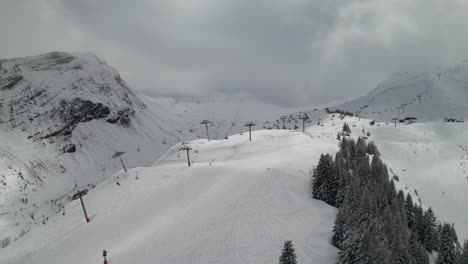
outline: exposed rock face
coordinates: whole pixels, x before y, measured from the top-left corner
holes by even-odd
[[[76,151],[76,145],[74,144],[68,144],[64,146],[63,151],[65,153],[75,153]]]
[[[31,135],[27,138],[34,140],[49,139],[57,137],[62,137],[61,141],[69,139],[78,124],[99,119],[105,120],[109,123],[128,127],[132,126],[132,118],[136,111],[141,111],[146,107],[134,94],[116,71],[99,58],[92,54],[82,54],[78,55],[62,52],[52,52],[52,53],[31,57],[6,60],[0,60],[0,126],[9,129],[19,128]]]
[[[107,122],[114,124],[114,123],[118,123],[121,125],[126,126],[130,126],[131,122],[131,116],[133,116],[135,112],[134,110],[128,108],[126,109],[120,110],[118,111],[116,116],[111,118],[107,119]]]
[[[14,66],[10,69],[6,69],[2,68],[2,64],[0,62],[0,90],[6,90],[11,89],[25,78],[21,75],[21,71],[18,66]]]
[[[43,138],[53,137],[58,135],[67,136],[71,135],[73,130],[78,123],[90,121],[95,119],[99,119],[107,117],[110,113],[109,107],[104,106],[100,103],[94,103],[88,100],[84,100],[80,98],[76,98],[71,101],[61,100],[59,107],[54,113],[59,115],[60,120],[63,122],[64,126],[58,130],[44,136]]]
[[[140,156],[127,155],[126,161],[129,166],[143,165],[153,161],[148,150],[164,152],[158,138],[163,138],[161,130],[148,113],[147,108],[122,79],[117,71],[93,54],[76,54],[61,52],[52,53],[31,57],[0,60],[0,208],[6,214],[0,214],[0,222],[12,227],[2,231],[2,237],[10,237],[14,240],[36,225],[47,224],[48,217],[61,211],[64,204],[70,201],[66,198],[77,188],[90,188],[107,177],[120,169],[111,157],[117,149],[131,153],[136,151],[137,146],[143,146]]]

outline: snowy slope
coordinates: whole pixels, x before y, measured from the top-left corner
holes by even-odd
[[[396,74],[378,86],[375,90],[364,96],[337,106],[335,108],[351,111],[354,113],[360,111],[362,117],[384,121],[389,121],[394,118],[415,117],[420,121],[442,121],[446,118],[453,118],[459,120],[463,120],[468,114],[468,61],[439,71],[419,73],[404,73]],[[400,107],[404,104],[404,111]]]
[[[395,127],[391,124],[377,123],[371,127],[370,120],[330,115],[322,119],[322,126],[310,126],[305,133],[286,130],[274,130],[254,131],[252,143],[246,134],[230,136],[228,140],[211,141],[197,140],[189,143],[199,153],[191,152],[194,167],[186,167],[184,153],[179,153],[180,144],[173,147],[152,167],[133,168],[126,176],[121,172],[103,182],[84,198],[93,222],[85,224],[79,202],[75,201],[65,206],[66,215],[56,215],[42,228],[34,229],[9,247],[0,251],[0,263],[99,263],[101,249],[110,251],[111,263],[127,263],[131,261],[173,263],[268,263],[277,261],[283,240],[292,239],[296,245],[300,263],[334,263],[337,251],[328,244],[336,210],[310,197],[308,170],[316,164],[320,153],[335,153],[337,149],[336,135],[346,121],[351,126],[353,138],[371,132],[369,139],[375,141],[391,173],[398,176],[397,187],[421,199],[424,207],[432,206],[440,220],[454,223],[460,239],[468,238],[467,211],[462,209],[467,202],[467,148],[463,144],[467,129],[465,123],[449,123],[431,122],[422,124],[402,125]]]
[[[276,118],[289,110],[276,107],[243,97],[214,96],[192,101],[179,101],[169,98],[148,98],[135,92],[126,84],[117,71],[95,55],[63,52],[54,52],[31,57],[0,60],[0,161],[0,240],[9,237],[13,240],[33,228],[46,224],[50,216],[61,212],[61,208],[69,202],[69,195],[78,188],[86,186],[91,187],[111,176],[121,168],[119,161],[111,158],[116,151],[126,152],[123,158],[128,167],[143,166],[151,164],[177,142],[206,137],[205,127],[199,124],[204,119],[211,119],[210,132],[212,138],[221,138],[245,130],[244,124],[249,120],[260,124],[253,129],[261,128],[263,121]]]
[[[367,137],[367,132],[371,132],[368,140],[374,141],[378,147],[384,162],[388,165],[390,176],[398,176],[396,186],[412,195],[417,202],[419,198],[425,208],[432,206],[439,220],[455,224],[455,228],[461,240],[468,238],[468,210],[464,210],[468,202],[468,146],[466,142],[468,135],[468,124],[461,123],[430,122],[395,126],[391,123],[378,122],[374,125],[370,125],[370,120],[353,117],[346,117],[342,120],[336,116],[329,116],[323,120],[322,134],[327,135],[338,132],[346,121],[352,130],[352,137],[356,138],[360,136]],[[314,131],[318,128],[311,127],[308,131]]]
[[[84,197],[92,220],[85,225],[79,201],[75,201],[66,206],[66,215],[56,215],[42,229],[34,229],[8,248],[0,250],[0,263],[101,263],[101,249],[108,249],[111,263],[275,263],[279,257],[284,240],[292,239],[296,246],[299,263],[334,263],[337,251],[329,243],[336,210],[322,202],[311,199],[309,169],[313,166],[322,152],[337,152],[336,139],[330,135],[322,135],[321,130],[310,131],[308,135],[298,132],[273,130],[253,132],[253,141],[249,143],[247,135],[235,135],[226,140],[213,141],[197,140],[190,143],[199,153],[191,152],[195,164],[188,168],[183,156],[177,157],[179,144],[173,148],[153,167],[140,167],[130,170],[127,176],[118,174],[102,183]],[[120,185],[115,185],[118,176]]]
[[[393,174],[397,175],[403,188],[412,193],[412,195],[421,198],[422,204],[427,207],[432,206],[440,219],[450,223],[454,223],[460,239],[468,239],[468,210],[466,210],[468,202],[468,146],[466,140],[468,136],[468,125],[463,123],[453,123],[431,122],[418,124],[397,126],[396,128],[391,125],[377,127],[370,129],[373,139],[381,151],[383,158],[392,168]]]
[[[220,94],[216,94],[208,97],[198,98],[189,98],[179,99],[164,97],[146,98],[147,106],[156,105],[158,110],[152,112],[157,113],[161,111],[167,112],[169,116],[174,116],[173,121],[181,127],[186,127],[188,131],[183,131],[184,134],[188,132],[187,139],[200,138],[206,138],[206,130],[204,125],[200,125],[201,120],[208,120],[212,122],[209,126],[210,138],[217,139],[222,139],[226,136],[243,132],[248,131],[244,124],[251,121],[257,124],[251,129],[258,130],[272,126],[275,121],[283,115],[298,111],[298,109],[292,108],[285,108],[267,104],[249,96],[235,95],[229,96]]]
[[[181,140],[171,132],[164,129],[168,121],[151,114],[146,106],[119,76],[118,72],[93,54],[77,54],[61,52],[54,52],[32,57],[0,60],[0,240],[9,237],[13,240],[36,226],[45,224],[51,215],[61,211],[63,205],[69,202],[68,195],[77,187],[94,185],[117,172],[120,168],[118,161],[111,158],[115,151],[124,151],[128,153],[124,158],[128,166],[151,164],[158,155],[162,155],[167,149],[161,138],[166,138],[170,145]]]
[[[425,206],[432,206],[442,220],[455,224],[460,237],[468,239],[468,212],[464,209],[468,203],[468,169],[467,165],[468,147],[466,143],[468,126],[459,121],[465,121],[468,114],[468,61],[450,67],[432,72],[418,73],[401,73],[393,76],[378,86],[375,90],[364,96],[331,108],[350,111],[354,113],[359,112],[361,117],[379,121],[378,126],[370,127],[368,123],[355,124],[361,129],[370,130],[373,138],[383,154],[384,161],[388,162],[394,173],[399,177],[402,188],[406,188],[414,195],[416,190]],[[414,124],[401,123],[396,127],[391,123],[393,118],[404,119],[408,117],[418,118]],[[445,122],[446,118],[456,122]]]
[[[272,130],[255,132],[260,142],[247,143],[245,122],[252,121],[257,124],[253,129],[273,129],[282,127],[280,116],[285,116],[286,129],[302,128],[302,110],[281,108],[263,103],[249,97],[213,95],[207,98],[176,99],[172,98],[148,98],[132,91],[113,68],[93,54],[54,53],[38,56],[0,61],[0,213],[0,240],[6,237],[18,240],[0,253],[8,252],[4,259],[33,263],[29,253],[47,260],[62,256],[53,249],[68,250],[72,238],[87,244],[87,236],[105,240],[106,235],[93,229],[91,234],[79,225],[80,209],[76,201],[70,203],[70,194],[80,188],[98,186],[87,198],[97,205],[93,215],[100,224],[93,224],[111,234],[109,240],[90,245],[87,259],[91,260],[98,256],[102,247],[122,249],[120,257],[133,256],[114,241],[122,235],[123,239],[148,241],[149,245],[164,244],[158,252],[167,259],[189,262],[184,252],[207,240],[218,251],[240,250],[238,246],[229,244],[229,249],[214,244],[238,230],[237,222],[231,222],[221,216],[233,212],[232,219],[248,222],[243,212],[237,212],[234,203],[248,204],[247,199],[255,202],[249,210],[256,210],[274,192],[283,194],[278,199],[278,207],[267,208],[247,229],[264,228],[258,223],[287,207],[304,208],[306,203],[315,204],[303,217],[308,221],[320,206],[305,198],[307,170],[317,162],[320,152],[334,153],[337,147],[336,134],[345,122],[351,123],[354,138],[365,134],[361,130],[370,131],[392,173],[399,177],[398,187],[420,197],[424,206],[432,206],[441,220],[455,223],[460,238],[468,238],[468,213],[463,209],[468,202],[466,191],[468,184],[468,147],[465,142],[467,128],[464,123],[442,123],[445,116],[461,120],[467,113],[468,91],[464,88],[468,81],[468,64],[461,64],[440,72],[395,75],[368,95],[333,108],[361,111],[361,115],[381,122],[371,127],[369,120],[328,115],[321,109],[308,110],[307,138],[300,133]],[[196,165],[191,171],[183,167],[184,152],[177,154],[176,148],[166,151],[177,142],[206,138],[205,128],[199,123],[205,119],[210,120],[209,131],[212,139],[230,139],[208,143],[202,139],[192,143],[199,153],[192,153]],[[152,226],[152,218],[163,226],[177,222],[163,237],[171,241],[166,244],[139,235],[147,227],[155,237],[163,236],[162,230]],[[214,206],[223,214],[197,218],[191,206],[205,212],[210,210],[203,204],[210,200],[223,202]],[[123,158],[129,169],[132,176],[122,182],[122,175],[113,175],[122,168],[119,161],[111,158],[115,151],[125,151]],[[278,241],[265,244],[264,256],[276,260],[282,241],[288,237],[282,235]],[[398,115],[402,118],[412,116],[427,123],[394,126],[385,123]],[[316,247],[307,245],[300,254],[303,259],[318,260],[333,259],[333,250],[320,257],[309,251]],[[196,238],[193,243],[167,237],[171,230],[182,229]],[[329,235],[334,217],[327,214],[316,227]],[[185,230],[186,222],[173,221],[173,215],[187,215],[199,221]],[[268,237],[272,230],[288,230],[280,223],[274,223],[260,235]],[[134,227],[131,222],[119,223],[116,211],[129,219],[135,214],[138,221]],[[138,215],[135,211],[151,204],[162,210]],[[298,230],[309,230],[297,219],[282,218],[277,222],[292,221]],[[125,193],[114,184],[117,178],[133,192]],[[134,251],[146,256],[147,247],[136,245]],[[170,243],[181,243],[180,251],[169,250]],[[194,187],[185,197],[177,188]],[[297,243],[305,245],[309,239],[297,235]],[[226,231],[221,229],[219,222],[232,224]],[[154,168],[140,167],[150,165],[165,153]],[[202,204],[193,201],[192,197],[205,197]],[[207,230],[207,236],[198,237],[197,230]],[[255,241],[234,237],[245,245]],[[263,184],[269,186],[256,195],[255,191]],[[239,257],[229,254],[233,263],[239,263]],[[214,255],[199,257],[217,262]],[[395,107],[405,104],[405,113]],[[138,170],[141,180],[132,179]],[[260,256],[252,253],[247,261]],[[285,185],[291,189],[281,190],[279,185]],[[201,178],[200,182],[194,182],[192,178]],[[62,217],[63,205],[67,214]],[[294,145],[298,141],[305,146]],[[214,166],[208,168],[209,160]]]

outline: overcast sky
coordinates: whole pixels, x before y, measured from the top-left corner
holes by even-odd
[[[115,67],[132,87],[152,95],[192,96],[215,92],[245,93],[274,104],[296,106],[313,103],[322,103],[357,96],[369,91],[394,72],[423,70],[468,60],[468,0],[383,0],[379,1],[351,0],[116,0],[0,0],[0,58],[34,55],[54,51],[93,52]]]

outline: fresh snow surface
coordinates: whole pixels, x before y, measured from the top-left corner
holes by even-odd
[[[206,118],[213,122],[209,127],[211,139],[220,139],[246,130],[245,123],[252,120],[258,124],[254,129],[262,128],[264,120],[274,120],[282,114],[296,111],[266,104],[245,96],[224,96],[214,95],[203,98],[191,98],[185,101],[168,98],[149,98],[134,91],[122,80],[118,72],[101,59],[91,53],[81,54],[62,52],[55,52],[37,56],[4,60],[0,59],[0,176],[0,239],[9,238],[14,241],[23,234],[48,222],[51,216],[61,212],[62,206],[68,204],[70,195],[78,188],[95,186],[121,169],[120,160],[112,158],[116,151],[126,152],[123,159],[127,167],[146,166],[151,164],[177,142],[206,138],[205,126],[199,123]],[[78,98],[109,107],[109,116],[79,122],[69,135],[58,135],[40,139],[65,127],[73,127],[72,118],[76,111],[64,110],[61,106]],[[108,122],[109,118],[124,116],[123,112],[128,113],[129,125]],[[76,151],[65,152],[72,143],[76,147]],[[78,112],[92,114],[90,108]]]
[[[398,181],[395,181],[397,187],[412,195],[415,201],[419,200],[426,209],[431,206],[434,210],[438,219],[449,223],[454,223],[460,240],[468,239],[468,210],[466,210],[468,202],[468,145],[466,141],[468,137],[468,123],[462,123],[426,122],[427,123],[399,124],[396,128],[393,123],[377,122],[374,126],[370,126],[370,120],[353,117],[347,117],[342,120],[332,115],[324,119],[322,130],[324,134],[336,133],[343,126],[344,122],[348,123],[352,131],[351,137],[356,138],[367,135],[368,130],[370,135],[368,139],[375,142],[381,154],[383,160],[388,166],[390,177],[397,176]],[[308,131],[316,131],[317,126],[310,127]]]
[[[467,210],[468,164],[467,126],[463,123],[442,123],[444,116],[462,120],[468,113],[468,96],[466,86],[468,82],[468,62],[432,73],[403,73],[392,77],[367,95],[333,108],[355,111],[362,110],[361,115],[381,122],[372,127],[367,120],[347,117],[343,120],[324,114],[322,109],[307,108],[310,119],[307,124],[312,147],[298,152],[307,152],[306,156],[299,156],[290,148],[283,149],[280,155],[262,163],[246,165],[247,156],[238,158],[235,145],[239,135],[230,136],[242,132],[242,140],[248,137],[244,123],[251,121],[256,123],[254,130],[280,126],[280,116],[286,115],[285,126],[290,129],[296,126],[302,129],[302,122],[296,118],[304,113],[299,110],[276,107],[245,96],[230,96],[214,95],[204,98],[189,98],[185,100],[168,98],[149,98],[131,91],[114,69],[92,54],[51,53],[39,56],[0,61],[0,85],[17,75],[25,78],[13,88],[4,90],[2,96],[4,103],[0,123],[0,239],[10,237],[17,242],[4,249],[0,249],[0,264],[3,260],[33,262],[25,254],[49,254],[50,250],[49,242],[55,239],[55,247],[63,242],[60,238],[66,232],[71,238],[76,235],[70,228],[81,230],[77,222],[70,222],[69,215],[75,213],[76,201],[69,204],[68,196],[78,188],[88,187],[103,182],[96,191],[92,191],[85,199],[96,199],[102,190],[111,193],[116,184],[103,185],[121,178],[122,186],[138,186],[148,180],[144,175],[156,175],[152,186],[160,187],[160,171],[170,168],[170,163],[183,165],[184,152],[180,157],[171,149],[153,168],[140,168],[141,179],[135,183],[115,174],[121,167],[119,161],[111,158],[115,151],[125,151],[124,160],[128,167],[149,166],[176,142],[206,138],[205,126],[199,124],[204,118],[213,121],[209,126],[211,139],[222,139],[227,135],[230,139],[203,144],[203,140],[193,142],[194,146],[199,145],[199,154],[192,153],[196,163],[193,170],[170,173],[192,178],[199,168],[197,162],[213,160],[213,167],[224,165],[226,170],[218,174],[245,177],[257,171],[276,173],[274,169],[290,172],[291,166],[275,167],[274,163],[281,159],[295,164],[306,160],[308,164],[298,167],[297,175],[305,180],[308,169],[315,165],[321,152],[335,153],[337,145],[336,135],[345,121],[350,124],[355,138],[364,135],[360,130],[371,131],[370,139],[376,142],[392,176],[397,175],[399,179],[397,186],[419,198],[425,207],[433,206],[440,220],[455,223],[460,239],[468,238],[468,214]],[[113,112],[126,107],[130,99],[135,111],[130,128],[98,119],[78,124],[70,138],[55,137],[45,140],[30,138],[35,132],[48,133],[63,125],[50,118],[60,100],[76,97],[99,102],[110,107]],[[272,135],[274,139],[281,133],[302,137],[301,133],[272,131],[254,132],[254,143],[241,145],[240,150]],[[383,123],[397,117],[414,117],[426,122],[399,126]],[[106,207],[117,208],[112,202],[123,198],[110,196],[109,201],[98,203],[99,209],[89,207],[97,220]],[[251,154],[250,160],[266,158],[271,148],[266,144]],[[68,142],[77,145],[76,153],[63,153],[62,149]],[[207,185],[214,185],[219,179],[213,176],[213,183],[203,175],[195,174]],[[135,204],[147,200],[134,192]],[[274,250],[276,258],[283,242],[278,240]],[[246,170],[253,167],[251,172],[239,176],[238,170]],[[227,169],[230,163],[240,167],[232,171]],[[61,205],[66,205],[66,216],[61,215]],[[405,103],[405,113],[396,108]],[[165,187],[168,194],[176,185]],[[107,217],[118,217],[109,213],[100,217]],[[253,183],[245,181],[245,189]],[[206,191],[201,188],[189,192]],[[222,153],[231,153],[228,158]]]
[[[403,73],[397,74],[380,84],[377,88],[366,95],[331,108],[341,109],[356,112],[361,112],[360,116],[370,119],[375,119],[381,121],[390,121],[394,118],[414,117],[421,121],[436,121],[440,122],[447,118],[453,118],[459,120],[463,120],[468,114],[468,92],[467,88],[468,78],[468,62],[464,62],[438,71],[418,73]],[[404,104],[404,111],[400,107]]]
[[[411,194],[415,199],[420,198],[424,207],[432,206],[439,219],[450,223],[454,223],[460,240],[468,239],[468,212],[467,208],[468,200],[468,144],[466,140],[468,136],[468,123],[451,123],[431,122],[417,124],[394,126],[390,124],[370,129],[371,135],[370,139],[374,140],[382,155],[382,159],[389,165],[391,175],[398,175],[400,186]]]
[[[338,251],[330,244],[336,209],[322,202],[311,198],[309,170],[315,165],[321,153],[334,153],[338,149],[335,135],[324,133],[320,127],[313,127],[307,134],[286,130],[272,130],[256,131],[252,133],[253,142],[248,142],[248,133],[230,136],[228,140],[197,140],[189,143],[193,148],[191,155],[194,162],[192,167],[187,166],[184,153],[179,153],[179,145],[174,146],[152,167],[140,167],[131,169],[126,175],[121,172],[101,183],[84,197],[91,223],[85,223],[80,201],[74,201],[65,207],[66,216],[59,214],[53,217],[41,228],[34,229],[7,248],[0,250],[0,263],[69,263],[102,263],[101,250],[107,249],[110,263],[276,263],[280,254],[284,241],[291,239],[295,245],[299,263],[335,263]]]
[[[228,96],[215,94],[211,96],[202,98],[187,98],[178,100],[168,97],[143,97],[146,104],[150,108],[149,111],[156,114],[161,118],[167,117],[171,119],[171,126],[182,128],[181,133],[174,129],[174,134],[187,140],[199,138],[206,138],[206,130],[205,126],[199,123],[203,120],[208,120],[212,122],[208,126],[211,139],[223,139],[224,137],[248,131],[248,128],[244,126],[248,122],[253,122],[257,125],[251,128],[254,130],[261,130],[265,126],[272,126],[275,120],[286,114],[300,111],[295,108],[288,108],[280,107],[265,103],[249,96],[237,95]],[[286,123],[286,127],[293,127],[293,123]]]
[[[464,141],[467,137],[468,125],[463,123],[446,123],[434,122],[394,126],[381,122],[371,126],[370,120],[330,115],[322,119],[323,126],[310,126],[305,133],[286,130],[253,131],[253,142],[248,142],[248,133],[230,136],[228,140],[197,140],[191,142],[193,166],[187,167],[184,153],[178,151],[180,144],[175,145],[152,167],[132,168],[126,176],[121,172],[101,183],[84,198],[92,221],[86,225],[78,200],[65,207],[66,215],[57,214],[41,227],[33,229],[10,246],[0,250],[0,263],[100,263],[101,249],[109,250],[111,263],[127,263],[133,260],[144,263],[276,263],[284,240],[292,239],[296,247],[300,263],[335,263],[337,250],[329,244],[336,209],[310,197],[310,182],[309,169],[315,166],[321,153],[335,153],[338,149],[336,134],[346,122],[350,125],[354,139],[365,134],[361,131],[370,132],[369,140],[376,142],[384,161],[388,165],[391,177],[398,176],[397,187],[412,194],[416,201],[419,197],[424,207],[432,206],[440,220],[455,223],[460,240],[468,238],[468,213],[464,208],[468,201],[466,190],[468,186],[468,147]]]

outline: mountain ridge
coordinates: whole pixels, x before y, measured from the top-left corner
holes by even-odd
[[[306,112],[309,119],[304,123],[306,127],[316,126],[335,131],[345,117],[336,113],[327,114],[326,109],[303,110],[278,107],[260,102],[254,98],[212,95],[201,100],[189,101],[170,98],[148,98],[131,89],[121,78],[117,71],[93,54],[53,52],[48,54],[0,61],[0,92],[3,96],[0,101],[0,199],[4,202],[0,206],[0,237],[18,238],[36,227],[47,224],[50,218],[61,213],[70,201],[70,196],[79,189],[92,188],[122,170],[119,161],[111,158],[116,151],[126,152],[123,159],[128,168],[148,166],[178,142],[206,138],[206,129],[199,123],[206,119],[212,121],[208,127],[211,139],[226,139],[246,132],[245,123],[249,121],[256,123],[254,130],[283,129],[282,116],[285,130],[302,130],[302,117]],[[443,121],[445,116],[459,120],[465,111],[465,95],[464,84],[468,84],[468,64],[451,68],[440,75],[403,73],[392,77],[367,95],[336,106],[336,108],[357,112],[364,118],[362,123],[351,118],[352,126],[362,126],[362,130],[376,130],[378,143],[387,145],[393,156],[395,147],[378,135],[386,135],[380,127],[391,128],[387,124],[397,115],[401,119],[414,116],[428,125],[421,124],[421,129]],[[438,195],[426,200],[431,204],[435,204],[452,219],[465,219],[454,211],[441,208],[448,196]],[[402,188],[419,188],[422,170],[416,170],[416,180],[402,178]],[[459,130],[442,125],[437,126],[436,139]],[[407,165],[406,161],[391,157],[392,161],[400,176]],[[460,179],[467,170],[462,157],[460,168],[454,176],[459,184],[464,184]],[[408,136],[400,140],[405,143],[413,136],[411,127],[404,128]],[[446,98],[439,90],[446,85],[453,94]],[[414,158],[423,157],[420,144],[414,151]],[[407,102],[405,113],[398,114],[401,110],[394,108]],[[459,152],[450,150],[450,160],[459,156]],[[438,151],[447,151],[445,145],[452,146],[451,142],[444,142],[444,148]],[[363,123],[378,120],[375,126]],[[450,129],[451,133],[443,133],[443,129]],[[324,132],[321,136],[335,137]],[[442,171],[442,167],[437,167],[433,171]],[[421,191],[422,197],[427,196],[427,192]],[[439,145],[435,144],[430,148],[437,149]],[[435,107],[430,107],[434,102],[438,102]],[[388,149],[382,148],[384,155]]]
[[[246,120],[260,122],[277,116],[284,110],[246,98],[225,98],[220,102],[218,97],[209,98],[203,103],[178,101],[162,98],[148,98],[131,89],[114,68],[92,53],[54,52],[35,56],[0,60],[0,166],[0,199],[3,203],[0,207],[0,237],[16,238],[36,226],[46,224],[50,216],[60,213],[64,205],[70,202],[70,194],[81,188],[91,188],[122,168],[119,161],[111,158],[116,151],[126,152],[122,159],[128,168],[151,164],[171,146],[178,142],[206,137],[205,127],[199,123],[206,118],[212,120],[209,128],[212,139],[221,138],[243,131]],[[256,111],[257,106],[263,110]]]
[[[429,72],[411,73],[407,72],[394,75],[380,84],[366,95],[338,105],[335,108],[357,113],[361,116],[366,118],[390,122],[395,118],[414,117],[423,122],[428,121],[444,121],[447,119],[462,120],[468,113],[468,89],[466,89],[468,82],[468,61],[448,67],[443,70]]]

